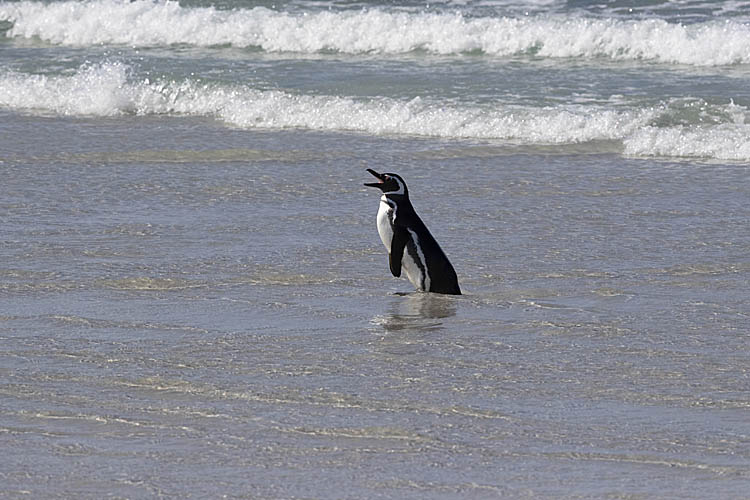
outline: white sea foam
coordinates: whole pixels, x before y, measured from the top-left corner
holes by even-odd
[[[666,128],[646,127],[638,130],[624,139],[625,153],[634,156],[673,157],[686,158],[697,158],[742,161],[750,160],[750,125],[740,124],[722,124],[712,127],[670,127]]]
[[[750,117],[750,110],[732,102],[722,105],[711,105],[700,99],[673,99],[666,107],[657,121],[665,125],[639,127],[632,133],[623,138],[624,153],[635,156],[649,156],[714,159],[743,161],[750,159],[750,124],[745,123]]]
[[[303,128],[321,130],[353,131],[376,134],[398,134],[460,138],[497,138],[546,143],[570,143],[619,138],[646,122],[652,113],[571,107],[567,109],[511,107],[490,108],[470,107],[447,107],[417,98],[407,101],[383,98],[360,100],[346,97],[297,95],[279,91],[261,91],[242,86],[225,86],[188,80],[181,82],[153,82],[129,78],[129,68],[119,62],[86,66],[70,76],[31,75],[9,72],[0,75],[0,105],[14,110],[49,112],[66,115],[110,116],[126,113],[142,115],[157,114],[180,114],[213,116],[235,126],[246,128]]]
[[[85,67],[72,76],[49,77],[44,75],[34,75],[12,72],[0,73],[0,105],[13,110],[50,112],[63,115],[84,115],[109,116],[134,109],[134,101],[131,89],[125,87],[127,68],[121,64],[115,63]]]
[[[582,17],[577,15],[504,17],[469,17],[456,13],[394,12],[380,9],[297,13],[281,12],[263,8],[221,10],[211,7],[182,7],[175,1],[123,0],[88,0],[46,3],[27,1],[0,4],[0,20],[11,21],[8,37],[38,38],[49,43],[77,46],[116,44],[135,46],[187,45],[252,47],[271,52],[315,53],[319,52],[400,54],[419,51],[436,54],[478,53],[501,56],[531,53],[550,58],[604,58],[706,66],[750,63],[750,26],[734,21],[713,21],[688,25],[669,23],[661,19],[633,20]]]
[[[279,91],[258,90],[249,87],[202,83],[196,80],[172,81],[153,81],[134,77],[127,66],[118,62],[108,62],[97,65],[88,65],[69,75],[61,76],[32,75],[14,72],[0,73],[0,106],[18,112],[49,113],[73,116],[160,115],[188,115],[214,117],[236,127],[271,129],[301,128],[324,131],[352,131],[370,134],[406,135],[448,138],[499,139],[529,144],[570,144],[609,140],[623,141],[625,154],[641,156],[685,156],[741,160],[750,158],[750,126],[744,123],[748,110],[735,104],[715,105],[711,108],[712,124],[683,124],[682,109],[691,107],[682,101],[655,108],[579,104],[553,107],[513,106],[447,106],[424,99],[401,100],[388,98],[366,99],[319,95],[300,95]]]

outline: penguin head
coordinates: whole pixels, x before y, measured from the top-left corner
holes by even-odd
[[[378,182],[368,183],[363,184],[366,186],[379,188],[384,194],[388,194],[408,196],[408,192],[405,181],[398,175],[393,173],[378,173],[371,169],[367,169],[367,171],[378,179]]]

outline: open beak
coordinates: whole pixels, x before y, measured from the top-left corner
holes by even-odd
[[[383,183],[385,182],[384,175],[385,174],[380,174],[371,169],[368,168],[367,171],[378,179],[378,182],[368,183],[364,183],[365,186],[371,187],[375,187],[380,188]]]

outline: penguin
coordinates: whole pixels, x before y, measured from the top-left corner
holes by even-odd
[[[410,282],[420,291],[457,295],[461,294],[455,270],[443,251],[415,211],[410,201],[406,183],[399,175],[391,173],[378,173],[371,169],[366,170],[379,180],[364,186],[375,187],[382,191],[377,218],[377,224],[379,235],[388,252],[391,274],[400,278],[402,266]]]

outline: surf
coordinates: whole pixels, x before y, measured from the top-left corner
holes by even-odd
[[[672,99],[658,104],[633,102],[599,103],[572,103],[554,106],[540,106],[502,103],[445,103],[430,98],[356,97],[341,95],[298,94],[289,91],[257,89],[248,84],[212,82],[194,78],[179,79],[144,77],[134,68],[119,61],[105,61],[95,64],[84,64],[73,72],[62,74],[33,74],[7,70],[0,72],[0,107],[12,112],[76,117],[155,116],[198,116],[212,118],[241,129],[304,129],[328,132],[496,141],[530,145],[567,145],[616,141],[625,155],[750,160],[750,125],[745,124],[750,108],[733,102],[712,102],[691,98]]]
[[[750,26],[734,19],[714,20],[685,24],[659,19],[626,19],[611,17],[592,17],[577,13],[539,13],[527,16],[493,15],[473,16],[460,11],[406,12],[378,8],[340,11],[284,12],[262,7],[223,10],[212,7],[187,7],[173,1],[135,0],[131,2],[116,0],[89,0],[46,3],[30,1],[0,3],[0,21],[12,23],[5,36],[12,39],[31,39],[50,44],[79,47],[109,45],[144,47],[183,45],[203,47],[229,47],[259,50],[270,53],[321,53],[394,55],[416,53],[445,56],[476,55],[493,57],[528,56],[557,59],[566,58],[638,61],[695,66],[741,65],[750,63]]]

